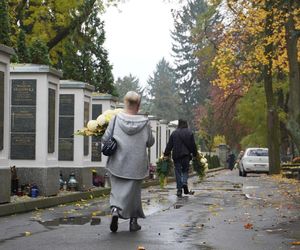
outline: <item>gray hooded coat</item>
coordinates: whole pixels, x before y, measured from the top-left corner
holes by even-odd
[[[149,165],[146,148],[151,147],[154,143],[154,139],[148,118],[140,115],[130,115],[125,113],[121,113],[116,116],[116,119],[115,127],[113,135],[117,142],[117,150],[113,155],[109,157],[106,166],[112,175],[122,178],[140,180],[148,176],[148,167]],[[108,140],[112,131],[114,118],[113,117],[105,133],[102,138],[102,143]]]

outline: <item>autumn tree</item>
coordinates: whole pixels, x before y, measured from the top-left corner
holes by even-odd
[[[88,18],[83,24],[81,28],[77,30],[64,42],[65,46],[59,61],[56,67],[63,69],[64,75],[65,78],[74,79],[90,83],[94,86],[96,91],[116,95],[116,92],[113,83],[112,67],[109,62],[108,57],[108,53],[103,46],[105,39],[104,22],[100,20],[98,15],[99,11],[96,6]]]
[[[278,108],[273,83],[274,78],[280,79],[288,73],[285,33],[284,26],[286,15],[283,10],[282,5],[282,1],[260,1],[256,0],[248,1],[238,1],[226,0],[232,17],[230,24],[225,30],[223,41],[219,47],[214,63],[218,73],[218,77],[214,83],[225,89],[236,84],[242,84],[245,94],[252,84],[263,80],[264,84],[267,104],[268,138],[268,146],[270,150],[270,173],[279,173],[279,157]]]
[[[289,79],[289,99],[288,106],[289,110],[288,115],[287,128],[292,138],[298,149],[298,152],[300,152],[300,94],[300,80],[299,57],[299,48],[300,26],[300,2],[296,0],[292,0],[288,1],[282,1],[283,5],[284,12],[286,17],[285,24],[285,34],[287,55],[288,59]]]
[[[104,9],[104,1],[90,0],[51,1],[33,0],[25,0],[23,1],[9,1],[9,11],[11,18],[11,30],[12,46],[17,49],[19,45],[20,56],[19,61],[24,62],[41,63],[50,64],[55,67],[63,70],[64,76],[69,78],[88,82],[96,87],[96,91],[114,93],[113,84],[112,67],[108,59],[108,53],[103,47],[103,43],[105,38],[103,24],[99,17]],[[24,56],[25,52],[24,47],[25,43],[31,53],[35,55]],[[109,0],[105,2],[114,3],[118,2],[118,0]],[[23,31],[25,35],[25,41],[24,38]]]

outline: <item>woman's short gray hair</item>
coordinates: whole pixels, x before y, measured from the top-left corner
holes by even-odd
[[[129,108],[134,107],[139,105],[141,100],[141,96],[137,93],[134,91],[129,91],[129,93],[128,91],[124,97],[124,100],[125,106]]]

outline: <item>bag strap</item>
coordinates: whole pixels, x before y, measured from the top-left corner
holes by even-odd
[[[115,125],[116,120],[117,118],[117,114],[114,119],[112,132],[111,136],[113,136]]]

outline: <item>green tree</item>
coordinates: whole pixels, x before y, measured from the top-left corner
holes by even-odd
[[[204,142],[206,147],[210,153],[211,152],[212,152],[214,145],[214,138],[217,136],[218,132],[218,128],[216,123],[215,122],[215,113],[214,108],[212,104],[208,99],[205,104],[205,106],[206,114],[201,118],[200,122],[200,126],[199,135]]]
[[[261,84],[257,84],[252,86],[245,96],[239,100],[237,107],[237,112],[236,119],[243,125],[247,128],[248,132],[246,136],[242,138],[241,144],[243,148],[254,146],[255,147],[259,146],[263,147],[267,147],[267,121],[266,117],[267,107],[265,94],[264,90],[264,86]]]
[[[99,10],[95,7],[94,9],[89,17],[79,30],[71,36],[68,39],[65,43],[65,47],[64,52],[61,57],[61,60],[57,66],[62,68],[65,76],[63,77],[87,82],[95,86],[96,91],[116,95],[116,92],[113,83],[112,67],[109,62],[107,52],[103,46],[105,39],[104,23],[100,19],[98,16]]]
[[[116,92],[113,86],[114,79],[112,73],[112,67],[108,59],[108,53],[103,46],[105,35],[102,22],[99,17],[103,12],[105,8],[105,3],[112,4],[119,2],[119,0],[71,0],[67,1],[57,0],[42,1],[42,0],[9,1],[9,12],[11,19],[12,30],[11,35],[12,45],[15,49],[20,48],[20,62],[24,62],[27,57],[24,49],[26,43],[32,58],[26,62],[49,64],[59,69],[63,69],[64,77],[87,82],[95,86],[97,91],[101,92],[105,92],[116,95]],[[22,30],[25,34],[25,40],[23,36]]]
[[[19,35],[18,34],[17,47],[17,51],[16,49],[18,61],[20,63],[27,63],[31,61],[31,60],[30,56],[29,51],[26,44],[26,39],[24,31],[21,28]],[[48,51],[46,51],[47,56],[48,55]]]
[[[139,83],[139,79],[134,76],[131,74],[127,75],[129,76],[125,76],[122,78],[118,78],[115,83],[115,85],[120,101],[124,100],[123,99],[123,98],[127,92],[132,90],[137,92],[138,93],[142,93],[143,91]]]
[[[30,60],[31,63],[38,64],[50,65],[50,61],[49,57],[48,48],[46,44],[40,40],[35,40],[29,48]]]
[[[5,44],[3,45],[11,46],[10,33],[10,25],[8,11],[8,1],[6,0],[1,0],[0,3],[0,44]]]
[[[196,53],[199,49],[199,43],[195,43],[195,38],[193,31],[197,26],[197,22],[199,15],[207,11],[207,3],[203,0],[189,0],[185,6],[179,11],[173,12],[174,22],[174,31],[172,31],[173,44],[172,49],[175,60],[175,67],[174,71],[176,76],[176,85],[182,101],[182,107],[185,117],[191,124],[194,119],[194,114],[193,110],[200,104],[203,103],[207,95],[207,91],[208,81],[200,81],[199,72],[199,65],[200,63]]]
[[[151,104],[150,109],[150,113],[156,116],[161,119],[164,119],[168,121],[174,120],[180,118],[180,98],[176,90],[175,83],[175,76],[173,71],[168,62],[163,58],[157,65],[155,71],[148,81],[149,89],[150,102]]]

